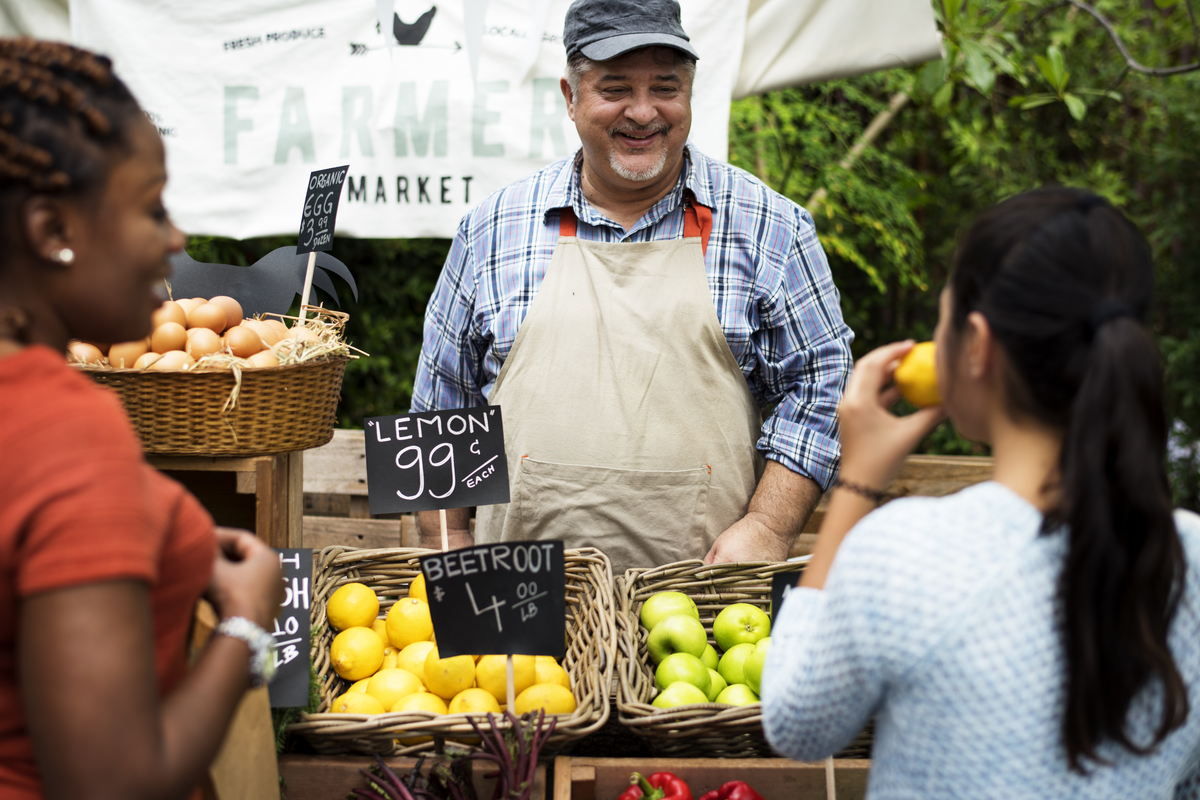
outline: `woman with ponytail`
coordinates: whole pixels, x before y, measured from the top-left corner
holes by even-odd
[[[0,455],[0,796],[6,800],[45,798],[194,798],[257,667],[250,655],[262,652],[282,594],[278,556],[249,532],[217,528],[197,499],[149,466],[117,398],[65,363],[69,338],[118,343],[148,336],[170,254],[183,248],[183,237],[171,222],[161,200],[166,177],[163,142],[107,59],[66,45],[23,39],[0,39]],[[195,604],[204,595],[223,618],[216,635],[189,670],[185,652]]]
[[[890,377],[912,342],[883,346],[859,360],[840,407],[842,470],[807,571],[780,611],[763,680],[764,723],[769,740],[783,754],[806,761],[825,757],[846,745],[873,716],[876,721],[869,798],[1199,798],[1200,783],[1200,516],[1171,509],[1165,462],[1167,434],[1159,354],[1145,323],[1155,273],[1146,243],[1132,224],[1105,200],[1085,191],[1053,187],[1016,196],[983,213],[963,234],[941,303],[935,339],[942,406],[896,418],[887,409],[898,397]],[[993,446],[994,479],[945,498],[904,498],[872,510],[907,454],[947,414],[964,436]]]

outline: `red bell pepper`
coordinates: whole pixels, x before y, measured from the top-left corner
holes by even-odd
[[[718,789],[710,791],[700,796],[699,800],[764,800],[760,795],[743,781],[731,781],[724,784]]]
[[[636,772],[631,775],[629,788],[619,796],[618,800],[692,800],[692,794],[686,782],[671,773],[665,772],[653,773],[647,778]]]

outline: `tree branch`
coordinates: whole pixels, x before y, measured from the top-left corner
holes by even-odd
[[[1103,26],[1120,52],[1130,70],[1151,76],[1162,77],[1200,70],[1200,61],[1175,67],[1161,68],[1147,67],[1132,57],[1121,38],[1109,20],[1102,15],[1091,5],[1080,0],[1061,0],[1040,10],[1028,24],[1022,29],[1021,36],[1033,25],[1052,12],[1062,7],[1071,6],[1079,9],[1089,14]],[[1195,21],[1189,0],[1185,0],[1189,15],[1192,19],[1195,34]]]

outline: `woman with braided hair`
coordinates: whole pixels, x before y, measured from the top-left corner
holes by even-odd
[[[65,365],[67,340],[128,341],[147,336],[170,255],[184,246],[161,201],[166,176],[162,141],[106,59],[66,45],[23,39],[0,39],[0,454],[0,796],[7,798],[183,798],[196,792],[238,703],[267,652],[263,639],[282,595],[278,558],[250,533],[216,528],[197,500],[149,466],[116,397]],[[189,673],[184,652],[194,607],[200,596],[208,597],[224,621]]]
[[[1101,197],[1078,189],[1048,188],[1012,197],[981,215],[963,234],[940,306],[935,359],[943,405],[896,418],[887,409],[899,396],[890,383],[898,361],[913,347],[910,341],[881,347],[858,361],[839,410],[843,450],[841,472],[808,569],[778,615],[763,679],[764,726],[772,745],[791,758],[820,759],[843,747],[874,716],[875,732],[869,798],[1176,798],[1200,798],[1200,516],[1173,508],[1165,468],[1167,429],[1159,354],[1145,323],[1155,274],[1147,245],[1132,223]],[[945,498],[902,498],[872,511],[909,451],[947,414],[964,436],[993,445],[994,479]]]

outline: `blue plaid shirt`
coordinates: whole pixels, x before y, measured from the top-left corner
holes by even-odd
[[[592,207],[583,197],[580,178],[581,152],[493,193],[463,219],[428,307],[412,405],[413,412],[484,405],[540,285],[559,237],[560,208],[574,208],[578,239],[601,242],[644,242],[677,239],[683,237],[685,188],[703,205],[712,208],[714,223],[705,259],[707,278],[720,323],[754,398],[762,407],[775,406],[773,415],[764,423],[757,447],[764,455],[828,488],[836,473],[840,452],[835,411],[852,365],[850,346],[853,335],[842,319],[839,296],[809,213],[739,169],[711,160],[689,145],[679,183],[628,231]]]

